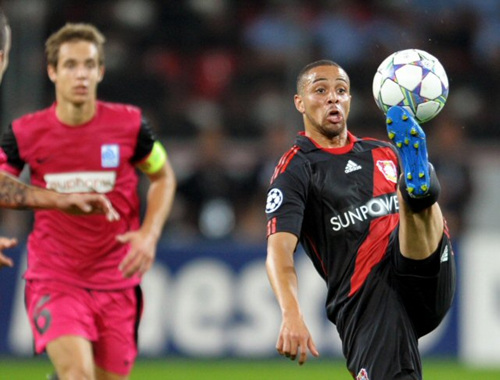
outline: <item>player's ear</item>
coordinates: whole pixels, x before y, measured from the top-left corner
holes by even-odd
[[[57,75],[56,70],[56,68],[52,65],[48,65],[47,67],[47,71],[49,79],[53,82],[55,83]]]
[[[105,69],[104,65],[102,65],[99,67],[98,82],[99,84],[103,79],[105,71]]]
[[[302,98],[297,93],[294,97],[294,103],[296,108],[299,112],[303,114],[305,111]]]

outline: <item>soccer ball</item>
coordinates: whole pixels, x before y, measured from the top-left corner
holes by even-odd
[[[445,70],[437,58],[424,51],[416,49],[408,49],[393,53],[382,62],[378,68],[373,80],[373,95],[377,105],[386,114],[389,108],[396,105],[406,108],[416,119],[420,124],[432,119],[442,110],[447,100],[449,89],[449,83]]]

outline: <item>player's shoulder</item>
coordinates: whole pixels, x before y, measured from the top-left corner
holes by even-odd
[[[26,128],[31,125],[36,126],[40,125],[40,122],[49,119],[53,115],[54,111],[54,106],[46,108],[29,113],[23,115],[13,120],[13,125],[21,125]]]
[[[276,164],[273,174],[271,178],[271,183],[273,183],[276,179],[284,174],[290,174],[293,176],[301,176],[301,172],[303,172],[304,168],[308,166],[309,162],[303,150],[300,145],[294,144],[291,148],[281,155]]]
[[[140,118],[142,114],[142,110],[138,107],[134,105],[123,103],[112,102],[102,101],[98,101],[97,104],[99,111],[105,114],[117,117],[119,116],[124,118],[133,117],[138,117]]]
[[[118,130],[124,133],[131,133],[134,135],[141,128],[142,112],[140,108],[133,105],[122,103],[99,101],[97,102],[98,112],[98,116],[95,120],[96,123],[107,125],[107,130]]]
[[[381,149],[389,152],[396,152],[394,145],[390,142],[375,138],[369,137],[358,137],[356,142],[358,150],[369,151],[377,149]]]
[[[287,169],[296,167],[301,166],[306,162],[307,162],[307,158],[303,150],[300,145],[295,144],[290,147],[287,151],[283,153],[278,161],[276,166],[283,172]]]
[[[392,144],[388,141],[381,140],[376,138],[368,137],[357,137],[357,143],[367,147],[374,147],[372,148],[385,147],[392,148]]]

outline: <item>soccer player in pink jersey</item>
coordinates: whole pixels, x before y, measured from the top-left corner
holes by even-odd
[[[56,192],[30,186],[7,174],[0,170],[0,207],[20,209],[31,208],[39,209],[54,208],[73,213],[105,213],[109,220],[115,220],[118,215],[107,198],[103,195],[95,194],[60,194]],[[11,32],[7,18],[0,8],[0,83],[7,67],[11,43]],[[0,237],[0,269],[5,266],[12,267],[14,264],[12,259],[3,254],[3,250],[13,247],[17,244],[17,240],[10,238]],[[4,155],[0,149],[0,161]]]
[[[97,88],[104,75],[104,37],[94,26],[87,24],[67,24],[46,40],[46,50],[48,75],[55,87],[56,102],[50,107],[24,116],[11,123],[0,144],[6,156],[2,168],[16,176],[28,163],[33,184],[64,193],[105,193],[120,215],[120,220],[109,224],[102,215],[74,216],[51,210],[36,210],[33,230],[28,241],[28,267],[26,273],[26,306],[35,341],[35,351],[40,353],[46,350],[60,379],[128,379],[137,355],[137,331],[142,309],[141,277],[151,266],[155,257],[157,243],[171,208],[176,186],[176,179],[164,148],[156,138],[139,108],[124,104],[104,102],[97,99]],[[150,179],[145,214],[141,223],[139,214],[138,177],[136,169],[140,170]]]

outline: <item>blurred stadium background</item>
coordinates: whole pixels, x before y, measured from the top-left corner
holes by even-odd
[[[1,129],[17,116],[51,104],[54,90],[47,78],[43,50],[46,37],[67,22],[93,22],[106,36],[106,74],[99,91],[101,99],[141,105],[167,148],[180,182],[173,213],[159,246],[157,263],[144,280],[146,307],[140,334],[139,368],[168,374],[176,368],[191,375],[172,375],[177,379],[210,378],[207,365],[233,368],[228,363],[244,363],[231,374],[217,374],[215,378],[245,378],[243,374],[265,368],[256,378],[274,378],[296,366],[275,367],[275,342],[281,317],[267,281],[264,268],[265,248],[265,218],[263,210],[265,190],[275,161],[290,144],[302,124],[293,104],[295,74],[306,62],[325,57],[339,62],[351,76],[353,99],[349,128],[357,135],[385,138],[384,118],[372,100],[371,83],[378,64],[393,51],[409,48],[425,49],[442,61],[450,80],[449,102],[439,116],[423,126],[430,137],[430,156],[439,172],[444,191],[441,199],[453,236],[459,268],[459,289],[454,307],[439,329],[420,341],[425,363],[431,363],[427,378],[469,379],[476,369],[488,369],[484,377],[500,379],[500,209],[500,121],[496,112],[500,107],[500,1],[494,0],[243,0],[5,0],[0,2],[10,20],[13,36],[11,62],[1,89]],[[23,244],[8,253],[16,260],[16,269],[4,269],[0,275],[0,379],[16,379],[9,367],[31,368],[33,374],[17,379],[43,378],[50,367],[46,359],[31,359],[31,336],[24,313],[22,272],[26,262]],[[323,314],[324,288],[304,255],[298,259],[301,298],[309,325],[323,358],[296,378],[335,378],[336,367],[345,375],[338,336]],[[32,218],[31,212],[1,210],[0,235],[16,236],[24,243]],[[155,378],[152,372],[138,372],[135,378]],[[454,371],[441,376],[439,370],[447,367]],[[198,376],[187,371],[201,367]]]

